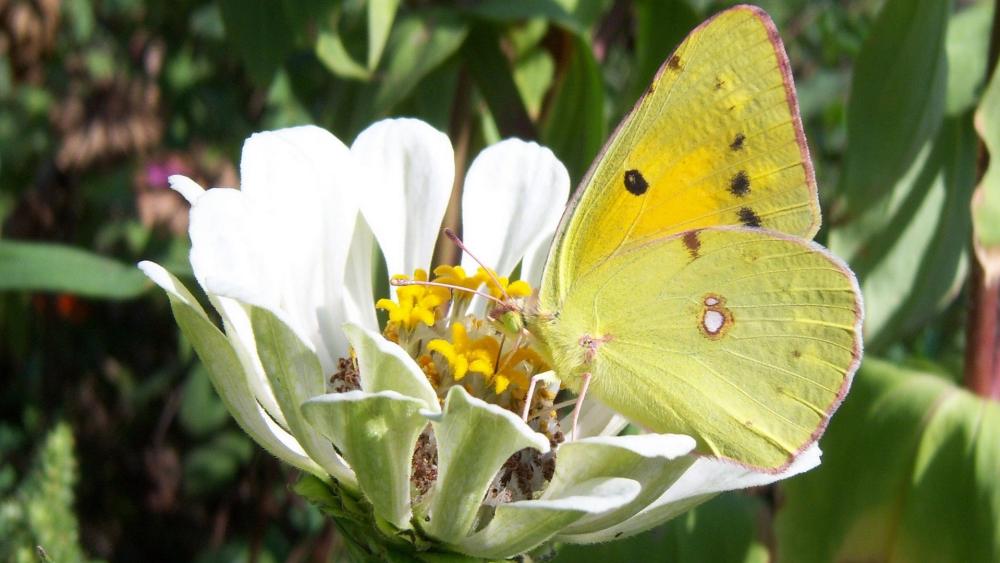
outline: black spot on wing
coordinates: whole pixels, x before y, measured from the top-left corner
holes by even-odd
[[[624,177],[624,184],[627,190],[634,195],[638,196],[644,194],[647,190],[649,186],[648,183],[639,171],[634,169],[630,169],[625,172]]]
[[[730,144],[729,146],[732,151],[738,151],[743,149],[745,139],[747,139],[743,133],[738,133]]]
[[[672,70],[680,70],[682,67],[681,60],[679,56],[675,54],[669,59],[667,63],[667,67]]]
[[[750,190],[750,179],[746,172],[741,170],[731,178],[730,183],[729,191],[733,194],[739,197],[742,197],[748,194]]]
[[[740,220],[742,224],[748,227],[754,227],[756,228],[761,226],[761,217],[749,207],[743,207],[739,209],[738,214]]]
[[[693,260],[698,258],[701,245],[697,230],[687,231],[683,236],[682,240],[690,255]]]

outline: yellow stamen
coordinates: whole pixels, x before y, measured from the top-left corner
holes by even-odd
[[[468,372],[475,372],[487,376],[492,376],[495,368],[493,361],[499,349],[499,343],[491,337],[483,337],[473,341],[469,338],[464,324],[457,322],[451,325],[452,342],[442,339],[434,339],[427,343],[427,351],[439,353],[448,363],[451,368],[456,381],[463,379]]]
[[[518,298],[530,296],[532,292],[531,285],[522,280],[510,282],[508,277],[497,277],[495,282],[490,274],[491,270],[488,272],[485,268],[479,267],[478,276],[486,283],[489,293],[495,297],[500,298],[506,295],[513,298]],[[500,285],[497,285],[497,280]]]

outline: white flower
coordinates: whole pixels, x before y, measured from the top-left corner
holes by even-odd
[[[576,441],[566,440],[553,403],[559,382],[549,374],[532,404],[528,423],[520,415],[529,378],[547,369],[529,341],[505,337],[485,317],[488,301],[462,292],[422,285],[399,287],[378,304],[391,318],[383,333],[376,319],[373,272],[376,240],[389,273],[425,280],[454,182],[454,155],[448,138],[419,120],[398,119],[378,122],[360,134],[350,149],[322,128],[300,127],[253,135],[244,146],[241,164],[242,189],[218,188],[206,191],[186,177],[173,177],[170,184],[191,202],[191,262],[198,281],[223,320],[225,332],[219,331],[188,290],[161,266],[145,261],[139,267],[168,293],[177,321],[211,373],[215,387],[240,426],[271,454],[331,485],[340,494],[366,499],[381,533],[395,548],[452,550],[479,558],[506,558],[554,540],[589,544],[635,534],[665,521],[723,491],[762,485],[818,466],[819,448],[808,449],[782,474],[764,474],[693,454],[694,440],[688,436],[651,434],[617,437],[626,421],[593,399],[584,404]],[[485,149],[468,168],[462,194],[462,238],[514,297],[527,295],[540,278],[542,264],[570,190],[567,171],[548,149],[512,138]],[[461,266],[435,269],[436,281],[499,294],[502,289],[466,255]],[[506,281],[519,263],[522,282]]]

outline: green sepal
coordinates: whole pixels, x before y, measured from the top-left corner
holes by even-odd
[[[410,528],[410,470],[416,440],[428,423],[420,413],[426,407],[423,401],[390,390],[375,394],[358,391],[322,395],[308,400],[302,406],[303,415],[320,433],[333,442],[356,473],[361,489],[374,507],[375,513],[397,528]]]
[[[549,441],[545,436],[534,431],[515,414],[471,396],[460,385],[449,389],[443,413],[431,418],[438,446],[439,459],[438,474],[430,507],[430,521],[425,528],[429,535],[449,544],[457,543],[470,533],[483,498],[494,476],[504,462],[517,451],[530,447],[545,454],[549,449]]]

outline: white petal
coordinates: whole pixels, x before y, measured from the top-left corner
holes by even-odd
[[[569,192],[569,177],[565,168],[549,149],[517,139],[508,139],[487,148],[480,153],[469,168],[465,181],[462,206],[463,218],[463,238],[466,245],[479,259],[503,276],[510,274],[529,248],[537,245],[553,233],[563,212]],[[465,255],[462,266],[475,272],[475,262]]]
[[[786,470],[780,473],[767,473],[753,470],[717,459],[704,457],[700,458],[668,489],[657,499],[636,515],[622,523],[594,533],[563,536],[559,538],[572,543],[592,543],[608,541],[615,538],[633,535],[656,526],[685,512],[722,492],[766,485],[807,471],[819,465],[821,452],[817,444],[813,444],[798,456]]]
[[[296,331],[307,336],[320,358],[325,369],[334,369],[338,350],[347,349],[344,340],[320,330],[320,321],[339,311],[346,258],[355,224],[357,204],[351,195],[357,184],[357,173],[350,150],[333,135],[319,127],[307,126],[255,134],[245,142],[241,162],[241,188],[257,212],[259,235],[256,241],[271,271],[280,306]]]
[[[628,425],[628,421],[614,410],[593,398],[585,399],[578,421],[577,435],[581,437],[600,436],[616,436]],[[572,428],[572,413],[565,416],[560,422],[561,428]]]
[[[362,195],[360,205],[385,257],[389,275],[410,274],[417,268],[428,269],[454,182],[454,154],[448,137],[420,120],[413,119],[391,119],[375,123],[360,134],[350,149],[359,163],[361,178],[357,187]]]
[[[358,213],[345,273],[343,300],[343,320],[355,323],[369,330],[378,331],[378,324],[374,308],[373,275],[374,237],[362,214]],[[339,332],[343,323],[342,322],[335,327]]]
[[[180,194],[192,205],[204,194],[206,190],[194,181],[187,177],[182,175],[172,175],[168,177],[168,181],[171,188]]]
[[[230,297],[245,303],[276,309],[278,303],[277,292],[271,277],[272,273],[257,244],[257,239],[261,236],[258,216],[243,193],[235,189],[217,188],[208,191],[196,201],[191,210],[190,234],[192,245],[190,260],[196,277],[206,293]]]
[[[550,249],[553,242],[555,233],[553,232],[546,237],[535,244],[528,248],[523,259],[520,275],[521,279],[526,281],[534,288],[541,286],[541,281]]]

